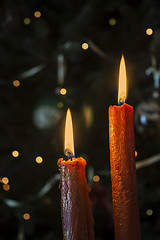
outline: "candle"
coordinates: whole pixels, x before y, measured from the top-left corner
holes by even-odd
[[[119,78],[119,84],[118,101],[121,106],[109,106],[109,134],[110,156],[111,173],[112,187],[112,196],[113,202],[114,218],[115,240],[140,240],[141,238],[140,228],[139,211],[138,203],[137,182],[136,178],[135,157],[135,151],[134,128],[133,107],[125,103],[126,97],[126,73],[124,57],[122,56],[120,65]]]
[[[86,161],[82,157],[76,158],[75,157],[74,149],[73,130],[71,115],[69,108],[66,115],[65,136],[65,153],[69,158],[67,161],[62,158],[58,160],[58,164],[60,173],[60,178],[61,200],[61,211],[63,234],[63,240],[94,240],[93,220],[92,213],[92,206],[91,201],[89,197],[90,188],[87,183],[87,180],[85,174],[85,169]]]

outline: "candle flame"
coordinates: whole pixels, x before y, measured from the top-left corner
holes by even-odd
[[[124,56],[122,55],[120,63],[119,76],[119,80],[118,95],[118,104],[120,105],[124,103],[125,103],[127,92],[126,94],[127,90],[127,86],[126,86],[127,84],[126,69],[125,63]]]
[[[71,112],[69,108],[67,111],[66,117],[65,130],[65,136],[64,151],[68,158],[72,157],[71,158],[75,156],[74,147],[73,131],[73,127],[72,122]]]

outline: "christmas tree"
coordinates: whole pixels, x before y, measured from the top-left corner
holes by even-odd
[[[0,43],[0,74],[0,97],[0,126],[1,130],[0,147],[1,151],[0,172],[1,181],[0,230],[0,239],[7,240],[41,240],[62,239],[62,231],[60,209],[60,201],[59,178],[57,163],[58,158],[63,157],[64,128],[65,116],[67,108],[71,108],[74,121],[74,132],[76,156],[84,156],[87,161],[87,178],[92,190],[90,196],[93,202],[93,211],[95,222],[95,235],[97,240],[107,239],[114,240],[113,218],[109,156],[108,125],[108,107],[117,103],[118,72],[120,59],[123,52],[126,61],[128,81],[128,93],[127,102],[135,108],[135,134],[137,157],[136,156],[142,238],[146,240],[158,240],[160,235],[160,212],[159,208],[160,196],[159,185],[160,155],[160,104],[159,97],[160,57],[159,53],[160,43],[160,2],[156,0],[131,1],[119,0],[106,1],[102,0],[72,1],[56,0],[2,1],[0,11],[1,26]]]

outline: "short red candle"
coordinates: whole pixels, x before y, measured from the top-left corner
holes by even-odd
[[[128,105],[124,103],[123,105],[119,106],[109,106],[109,133],[110,155],[111,174],[112,186],[112,193],[114,216],[114,222],[115,240],[141,240],[138,200],[137,183],[136,177],[135,156],[134,126],[133,107]],[[122,92],[120,100],[124,101],[125,93],[121,90]]]
[[[62,159],[58,159],[58,163],[60,174],[60,178],[61,200],[61,213],[62,219],[63,235],[65,240],[93,240],[94,236],[93,223],[94,223],[92,213],[92,206],[91,201],[89,197],[90,188],[87,183],[85,172],[85,168],[86,162],[83,158],[74,158],[71,160],[66,161]]]
[[[63,240],[94,240],[94,235],[93,222],[94,224],[92,213],[92,206],[91,201],[89,197],[90,188],[87,183],[85,172],[86,161],[82,157],[78,158],[72,157],[75,155],[74,150],[73,130],[71,114],[70,110],[68,109],[66,117],[65,134],[65,148],[64,146],[65,154],[68,156],[69,160],[59,159],[58,163],[60,174],[61,203],[61,211],[63,234]]]

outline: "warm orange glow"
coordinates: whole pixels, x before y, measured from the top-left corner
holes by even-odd
[[[9,184],[5,184],[4,183],[3,188],[5,191],[9,191],[10,189],[10,188]]]
[[[23,216],[23,217],[25,220],[29,220],[30,218],[30,214],[29,213],[25,213]]]
[[[61,95],[65,95],[67,92],[68,91],[64,88],[61,88],[60,91]]]
[[[39,156],[37,157],[36,157],[35,161],[39,164],[43,162],[43,158]]]
[[[135,152],[135,156],[136,158],[138,154],[136,150]]]
[[[66,155],[69,156],[73,157],[75,156],[74,147],[73,131],[73,127],[72,122],[71,112],[69,108],[67,111],[66,117],[65,130],[65,137],[64,150]]]
[[[34,14],[34,15],[36,18],[40,18],[41,16],[41,12],[40,11],[36,11]]]
[[[7,177],[3,177],[1,180],[2,183],[4,184],[8,184],[9,180]]]
[[[98,175],[95,175],[93,178],[94,183],[95,182],[99,182],[100,178]]]
[[[147,28],[149,29],[146,29],[146,34],[148,35],[152,35],[153,34],[153,30],[151,28]]]
[[[119,80],[118,95],[118,103],[121,104],[125,103],[127,92],[126,94],[127,90],[127,85],[126,87],[127,83],[126,70],[125,62],[123,54],[120,62],[119,76]]]
[[[88,43],[83,43],[82,46],[83,49],[86,50],[87,50],[89,46]]]
[[[20,81],[19,80],[15,80],[14,79],[13,84],[15,87],[19,87],[20,85]]]
[[[14,157],[18,157],[19,156],[19,152],[16,150],[15,149],[12,153],[13,158]]]

